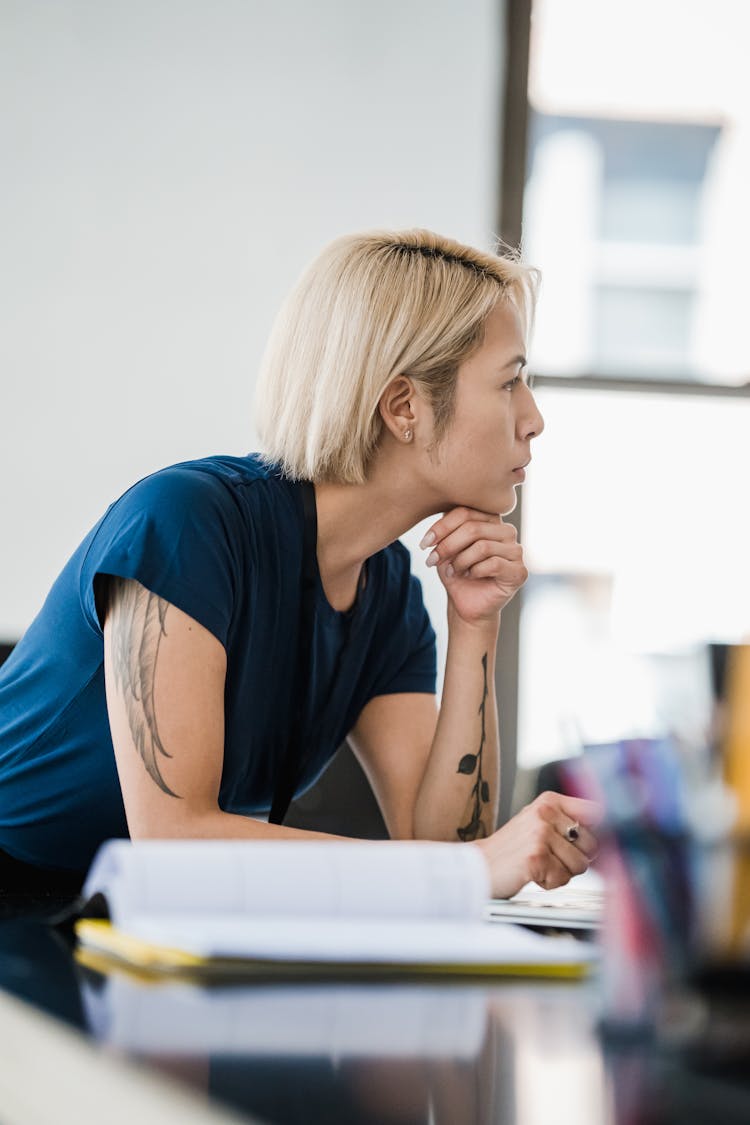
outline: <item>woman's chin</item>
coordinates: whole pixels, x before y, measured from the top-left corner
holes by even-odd
[[[518,499],[515,486],[508,488],[499,488],[495,490],[491,505],[484,509],[488,511],[497,512],[502,516],[510,515],[516,507]]]
[[[514,489],[507,506],[501,506],[499,510],[501,516],[505,516],[510,515],[515,509],[517,505],[518,499],[517,495]]]
[[[469,488],[457,489],[452,489],[452,498],[441,510],[461,506],[489,513],[496,513],[503,516],[511,513],[517,505],[516,485],[506,486],[488,486],[474,490]]]
[[[503,516],[509,515],[515,508],[517,504],[517,497],[514,489],[509,491],[496,489],[476,496],[474,502],[464,502],[465,506],[476,510]]]

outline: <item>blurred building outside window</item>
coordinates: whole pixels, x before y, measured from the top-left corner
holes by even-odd
[[[519,766],[527,768],[576,752],[584,742],[651,735],[673,728],[690,740],[704,737],[709,708],[706,641],[738,641],[750,635],[750,540],[744,498],[750,479],[750,395],[726,390],[750,381],[746,265],[750,242],[750,211],[744,198],[750,177],[750,90],[744,49],[750,33],[750,6],[720,0],[710,5],[672,0],[601,6],[593,0],[534,0],[529,88],[531,110],[523,229],[524,257],[544,275],[529,366],[543,378],[536,394],[548,427],[537,443],[524,494],[523,539],[531,575],[524,590],[520,637]]]

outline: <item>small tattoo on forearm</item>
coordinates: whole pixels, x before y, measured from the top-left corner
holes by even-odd
[[[161,640],[166,634],[165,622],[169,603],[132,581],[111,579],[117,597],[112,632],[112,649],[115,683],[124,700],[128,722],[135,746],[150,776],[166,795],[180,798],[165,782],[159,769],[159,755],[168,758],[173,757],[165,748],[159,734],[155,704],[155,686],[157,662]]]
[[[471,815],[468,823],[457,829],[458,838],[464,842],[486,837],[488,833],[487,824],[483,818],[484,808],[490,801],[490,788],[482,773],[483,752],[486,739],[486,731],[485,712],[488,693],[487,676],[487,652],[482,656],[483,680],[483,696],[478,712],[481,718],[481,733],[479,747],[476,754],[466,754],[460,760],[457,771],[461,774],[470,775],[477,773],[476,781],[471,791],[470,800]]]

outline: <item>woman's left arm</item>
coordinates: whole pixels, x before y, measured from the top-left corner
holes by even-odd
[[[495,660],[499,620],[473,626],[462,621],[449,603],[449,639],[441,708],[432,744],[414,806],[414,836],[418,839],[473,841],[489,836],[494,830],[497,820],[500,778],[500,761],[495,683]]]
[[[450,627],[442,704],[439,715],[434,695],[412,693],[381,695],[369,701],[348,739],[372,786],[392,838],[467,841],[491,834],[496,823],[499,786],[499,754],[494,679],[497,626],[474,630],[454,621]]]
[[[489,836],[495,828],[499,796],[499,746],[494,678],[496,650],[501,611],[528,576],[514,528],[495,515],[459,507],[448,512],[432,526],[422,543],[432,549],[427,564],[436,566],[448,596],[449,639],[442,703],[438,719],[433,698],[411,695],[379,696],[366,706],[351,736],[352,744],[375,790],[392,836],[471,842]]]
[[[381,696],[368,703],[353,734],[353,744],[372,782],[393,837],[475,842],[487,861],[493,897],[509,897],[531,880],[548,889],[563,885],[586,869],[599,848],[593,829],[604,813],[596,802],[544,792],[500,829],[494,830],[499,792],[499,751],[494,686],[494,661],[501,611],[527,577],[515,531],[498,517],[466,509],[454,509],[435,524],[422,544],[433,548],[429,563],[437,566],[448,595],[449,645],[442,705],[436,725],[434,697],[410,695]]]
[[[353,733],[353,743],[371,780],[392,837],[476,841],[489,866],[491,894],[504,899],[532,880],[548,889],[568,882],[571,876],[585,872],[598,847],[593,829],[604,813],[595,802],[545,792],[495,832],[499,791],[499,753],[495,699],[495,653],[501,612],[527,577],[515,529],[496,516],[457,507],[434,524],[422,544],[433,549],[428,563],[437,567],[448,597],[449,640],[440,717],[435,724],[433,696],[402,695],[382,696],[370,701]],[[567,835],[572,826],[577,836]]]

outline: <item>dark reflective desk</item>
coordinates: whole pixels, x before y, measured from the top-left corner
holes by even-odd
[[[256,1120],[287,1125],[315,1123],[374,1125],[668,1125],[704,1121],[709,1113],[723,1123],[750,1122],[750,1094],[664,1059],[645,1044],[605,1052],[596,1031],[598,983],[541,981],[309,982],[268,981],[210,989],[177,983],[145,984],[121,974],[103,976],[79,964],[68,941],[40,919],[55,903],[5,903],[0,920],[0,987],[85,1033],[103,1055],[129,1058],[176,1079],[200,1099]]]

